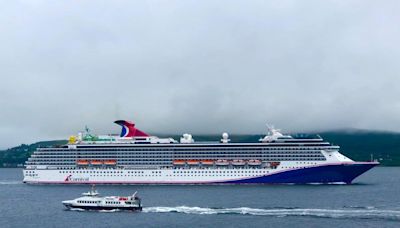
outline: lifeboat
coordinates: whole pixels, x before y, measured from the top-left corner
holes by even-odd
[[[221,166],[226,166],[230,164],[228,160],[220,159],[218,160],[217,160],[215,164]]]
[[[188,160],[187,163],[189,165],[198,165],[201,163],[197,160]]]
[[[214,161],[212,160],[203,160],[201,161],[202,165],[214,165]]]
[[[269,162],[269,166],[271,167],[275,167],[274,168],[280,165],[280,162]]]
[[[246,164],[247,163],[243,160],[233,160],[232,163],[232,165],[237,166],[242,166]]]
[[[247,165],[258,166],[262,164],[261,160],[249,160],[248,163],[249,164]]]
[[[103,162],[105,163],[103,164],[108,165],[116,165],[117,161],[115,160],[107,160]]]
[[[79,165],[87,165],[90,163],[86,160],[78,160],[77,163]]]
[[[103,161],[99,160],[92,160],[90,163],[93,165],[102,165],[103,163]]]
[[[185,160],[174,160],[173,163],[173,165],[185,165],[186,164]]]

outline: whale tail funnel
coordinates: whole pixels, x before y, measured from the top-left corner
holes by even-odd
[[[113,123],[115,123],[121,126],[122,128],[121,132],[120,137],[146,137],[150,136],[150,135],[136,128],[135,129],[135,125],[133,122],[122,120],[118,120]]]

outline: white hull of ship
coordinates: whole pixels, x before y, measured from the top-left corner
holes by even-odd
[[[263,183],[263,178],[267,178],[288,173],[304,173],[310,175],[310,170],[315,169],[315,176],[318,172],[326,170],[330,173],[337,170],[338,175],[347,175],[346,173],[338,173],[347,170],[346,172],[354,172],[348,167],[353,166],[355,172],[358,166],[373,166],[377,164],[370,162],[341,162],[337,163],[321,162],[312,162],[312,164],[305,164],[310,162],[292,162],[282,162],[279,167],[275,168],[212,168],[202,169],[198,168],[184,169],[148,169],[144,170],[134,169],[91,169],[55,170],[46,169],[24,170],[24,182],[36,184],[212,184],[235,183]],[[325,182],[349,182],[347,181],[324,181],[323,176],[321,181],[318,180],[314,183]],[[281,183],[279,179],[272,183]],[[300,178],[298,183],[303,183]],[[356,175],[352,173],[349,173],[349,175]],[[282,183],[285,183],[283,179]]]

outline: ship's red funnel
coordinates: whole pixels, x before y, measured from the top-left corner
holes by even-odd
[[[115,123],[121,126],[122,128],[121,132],[120,137],[146,137],[150,136],[150,135],[136,128],[135,129],[135,124],[131,122],[123,120],[118,120],[113,123]]]

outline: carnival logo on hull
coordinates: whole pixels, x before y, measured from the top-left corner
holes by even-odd
[[[66,182],[70,181],[70,179],[72,175],[68,175],[65,179],[64,181]]]
[[[89,181],[89,178],[88,177],[84,178],[85,177],[72,177],[72,175],[68,175],[65,179],[64,181],[67,182],[82,182]]]

